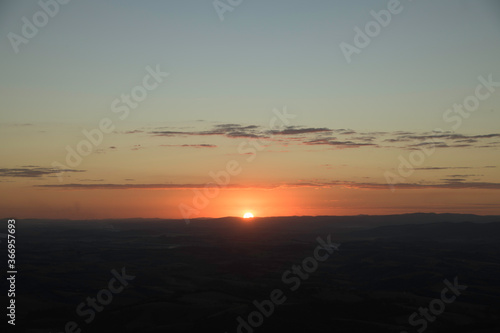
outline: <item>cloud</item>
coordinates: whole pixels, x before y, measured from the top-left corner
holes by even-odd
[[[412,190],[425,189],[493,189],[495,190],[500,189],[500,183],[482,182],[467,182],[462,180],[450,179],[440,183],[400,183],[396,185],[399,189],[408,189]],[[348,188],[360,189],[385,190],[389,188],[389,184],[383,183],[355,182],[356,181],[331,181],[329,182],[314,182],[289,184],[288,187],[315,187],[320,188],[340,186]]]
[[[141,130],[133,130],[129,131],[126,131],[123,133],[127,134],[131,134],[142,133],[145,131]]]
[[[293,126],[284,127],[277,130],[272,130],[264,126],[228,123],[212,125],[207,129],[194,130],[191,128],[184,130],[180,128],[157,128],[149,131],[149,135],[168,137],[203,136],[221,136],[232,139],[242,138],[255,139],[264,139],[288,145],[321,145],[339,148],[350,148],[375,147],[413,150],[427,148],[453,149],[474,148],[495,148],[500,147],[500,134],[496,133],[467,135],[450,132],[416,132],[404,131],[382,132],[378,131],[370,132],[359,132],[350,129],[321,127]]]
[[[452,133],[438,134],[437,135],[434,131],[433,134],[421,134],[419,135],[414,133],[412,134],[402,136],[403,138],[407,138],[415,140],[425,140],[438,139],[459,140],[472,140],[485,139],[496,138],[500,137],[500,134],[495,134],[497,133],[492,134],[476,135],[465,135]]]
[[[498,142],[488,142],[486,141],[500,137],[500,134],[494,133],[490,134],[472,135],[466,135],[448,132],[444,133],[436,133],[436,132],[417,134],[419,133],[402,132],[394,132],[392,137],[384,139],[383,142],[394,143],[405,143],[401,148],[409,149],[413,149],[426,146],[438,148],[491,148],[498,147]],[[407,145],[406,143],[412,141],[417,143]]]
[[[188,131],[151,131],[150,134],[157,136],[211,136],[215,135],[224,136],[231,138],[264,138],[269,137],[264,132],[259,126],[253,125],[249,125],[245,126],[236,124],[219,124],[213,126],[211,130]]]
[[[447,175],[447,177],[460,178],[478,177],[479,177],[484,175],[470,174],[454,174],[452,175]]]
[[[308,145],[326,145],[344,148],[356,148],[364,146],[376,146],[375,144],[371,143],[356,142],[350,141],[339,141],[335,139],[337,138],[318,138],[320,139],[316,139],[308,141],[303,142],[303,144]]]
[[[336,129],[338,130],[333,130],[340,134],[347,135],[355,134],[357,133],[353,130],[345,129]]]
[[[69,189],[78,190],[118,190],[141,189],[202,189],[207,187],[212,188],[219,186],[213,183],[193,184],[172,184],[174,183],[166,184],[79,184],[73,183],[75,184],[62,184],[38,185],[34,185],[34,187],[49,188]],[[265,186],[244,186],[236,184],[229,184],[222,187],[227,188],[252,188],[256,187],[263,188],[268,188]]]
[[[4,124],[0,124],[0,127],[23,127],[34,126],[34,124],[30,123],[2,123]]]
[[[139,144],[135,145],[134,145],[129,149],[135,151],[140,150],[146,148],[144,147]]]
[[[181,147],[198,148],[216,148],[217,146],[218,145],[208,144],[189,144],[173,145],[168,145],[164,144],[166,145],[161,145],[159,146],[166,147]]]
[[[306,128],[295,126],[289,126],[282,130],[276,131],[270,131],[270,134],[275,135],[297,135],[315,133],[332,133],[333,131],[332,129],[324,128]]]
[[[440,180],[442,180],[442,181],[450,183],[448,182],[462,182],[466,181],[466,178],[445,178]]]
[[[262,126],[252,125],[244,125],[230,123],[226,124],[221,124],[213,125],[211,129],[205,130],[186,131],[164,130],[154,130],[149,133],[155,136],[165,136],[169,137],[180,136],[224,136],[230,138],[259,138],[272,139],[273,136],[278,137],[286,136],[288,140],[293,140],[297,141],[306,140],[307,135],[329,134],[336,133],[343,135],[355,134],[355,131],[343,129],[330,129],[325,127],[319,128],[299,126],[288,126],[278,130],[271,130],[268,128]],[[282,138],[274,138],[278,141],[282,141]]]
[[[0,168],[0,177],[9,177],[32,178],[37,178],[45,176],[53,175],[57,174],[61,172],[85,172],[85,170],[68,169],[50,168],[37,166],[27,165],[29,166],[24,166],[17,168]]]
[[[293,188],[309,187],[316,188],[328,188],[339,187],[355,189],[386,190],[390,187],[387,183],[344,181],[333,180],[331,181],[307,181],[273,184],[253,184],[249,185],[245,184],[230,184],[221,187],[229,189],[251,189],[249,188],[264,189]],[[183,184],[167,183],[169,184],[74,184],[42,185],[35,185],[33,187],[75,190],[120,190],[143,189],[156,189],[160,190],[177,189],[198,189],[219,187],[213,183]],[[444,179],[440,182],[422,183],[401,183],[396,185],[400,189],[416,190],[423,189],[487,189],[496,190],[500,189],[500,183],[484,182],[471,182],[460,179],[451,178],[449,179]]]
[[[376,140],[377,139],[376,136],[372,136],[364,135],[366,136],[353,137],[353,140],[355,140],[367,142],[372,142]]]
[[[101,154],[111,151],[116,151],[117,149],[117,147],[115,146],[108,146],[110,147],[100,149],[96,149],[95,152],[96,153]]]
[[[447,170],[466,169],[472,169],[491,168],[496,168],[496,166],[489,166],[479,167],[461,166],[457,166],[455,167],[418,167],[414,169],[417,170]]]

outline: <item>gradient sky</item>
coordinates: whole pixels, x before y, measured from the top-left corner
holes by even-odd
[[[0,217],[74,218],[182,217],[179,205],[194,207],[193,198],[213,180],[208,173],[223,171],[230,160],[237,161],[242,170],[190,217],[240,216],[251,210],[256,216],[374,214],[417,212],[455,212],[500,215],[500,107],[500,87],[495,88],[467,118],[461,117],[460,124],[442,118],[448,109],[474,95],[480,76],[500,83],[500,3],[495,0],[400,1],[402,10],[348,64],[339,46],[342,42],[354,44],[355,29],[373,20],[370,11],[386,10],[388,1],[345,1],[245,0],[220,20],[212,1],[117,1],[70,1],[15,53],[8,36],[12,33],[22,36],[23,16],[30,21],[41,8],[35,1],[4,1],[0,3],[0,156]],[[142,83],[148,67],[170,73],[124,120],[112,111],[112,102]],[[75,167],[66,164],[66,146],[75,148],[85,137],[81,131],[97,128],[102,118],[110,118],[115,130],[103,135],[103,141]],[[387,174],[400,175],[399,164],[425,149],[432,150],[409,176],[401,177],[393,187],[387,186]],[[278,130],[269,128],[269,122],[283,109],[295,117]],[[264,148],[253,155],[241,153],[238,146],[260,144]],[[67,171],[61,176],[53,161],[67,165]]]

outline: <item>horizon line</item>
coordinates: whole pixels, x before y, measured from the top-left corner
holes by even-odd
[[[308,218],[331,217],[370,217],[391,216],[414,215],[420,214],[425,215],[463,215],[483,217],[500,217],[500,215],[485,215],[470,213],[452,213],[448,212],[444,213],[428,212],[410,212],[412,213],[389,214],[368,214],[346,215],[295,215],[273,216],[256,216],[247,220],[275,218]],[[183,221],[185,220],[182,218],[173,218],[151,217],[137,217],[115,218],[97,218],[83,219],[61,218],[26,218],[6,217],[2,220],[16,219],[14,220],[42,220],[65,221],[81,221],[126,220],[160,220]],[[241,216],[225,216],[221,217],[199,217],[190,219],[191,221],[200,220],[210,220],[234,218],[235,219],[245,219]]]

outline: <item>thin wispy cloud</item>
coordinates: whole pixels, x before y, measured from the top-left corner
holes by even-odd
[[[296,126],[290,126],[286,128],[287,129],[276,131],[271,131],[269,132],[273,135],[299,135],[303,134],[320,133],[332,133],[333,131],[332,129],[324,128],[303,128]]]
[[[34,185],[34,187],[47,188],[82,190],[119,190],[142,189],[165,189],[163,190],[172,189],[201,189],[209,187],[212,188],[219,186],[213,183],[193,184],[177,184],[173,183],[161,184],[80,184],[74,183],[72,184],[60,184]],[[224,186],[224,188],[265,188],[265,186],[244,186],[236,184],[229,184]]]
[[[223,136],[230,138],[264,138],[269,137],[264,132],[259,126],[253,125],[247,125],[247,126],[235,124],[220,124],[218,125],[214,125],[212,129],[207,130],[191,131],[151,131],[150,134],[157,136],[165,136],[169,137],[176,136]]]
[[[220,136],[232,139],[246,138],[251,139],[263,139],[280,143],[284,145],[320,145],[332,148],[361,148],[366,147],[391,148],[411,150],[422,149],[428,147],[444,149],[461,148],[500,148],[500,142],[496,139],[500,138],[500,134],[495,133],[471,135],[467,135],[449,132],[440,133],[434,132],[424,132],[420,133],[404,131],[383,132],[379,131],[369,132],[359,132],[349,129],[338,129],[323,127],[289,126],[276,130],[271,130],[263,126],[228,123],[212,125],[210,129],[192,129],[187,131],[170,128],[166,130],[154,129],[147,132],[149,135],[166,137],[170,138],[192,136]],[[129,134],[139,133],[130,130]],[[183,147],[190,147],[189,144]]]
[[[208,144],[183,144],[177,145],[173,144],[169,145],[165,144],[163,145],[159,145],[162,147],[179,147],[198,148],[216,148],[217,146],[218,145]]]
[[[356,142],[350,141],[339,141],[335,139],[337,138],[320,138],[322,139],[317,139],[309,141],[303,142],[303,144],[308,145],[325,145],[338,147],[351,148],[358,148],[364,146],[376,146],[375,144],[371,143]]]
[[[67,169],[50,168],[37,166],[24,166],[17,168],[0,168],[0,177],[9,177],[32,178],[39,178],[39,177],[55,175],[61,172],[85,172],[85,170]]]
[[[458,166],[454,167],[416,167],[415,170],[447,170],[466,169],[472,169],[491,168],[496,168],[496,166],[489,166],[479,167],[461,166]]]
[[[322,188],[341,187],[357,189],[387,190],[388,185],[385,183],[348,181],[332,180],[333,181],[309,181],[285,183],[260,185],[248,184],[231,184],[223,187],[229,189],[251,189],[249,188],[262,189],[293,188],[311,187],[314,188]],[[172,184],[87,184],[35,185],[33,187],[75,190],[120,190],[143,189],[161,189],[165,190],[174,189],[202,189],[208,187],[218,187],[218,185],[213,183],[181,184],[170,183]],[[500,189],[500,183],[488,182],[469,182],[464,179],[444,179],[440,182],[418,183],[404,183],[398,184],[398,188],[405,189],[415,190],[422,189],[487,189],[496,190]]]

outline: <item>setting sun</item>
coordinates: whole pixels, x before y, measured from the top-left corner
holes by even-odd
[[[243,217],[244,218],[253,218],[254,216],[252,213],[248,212],[244,214]]]

